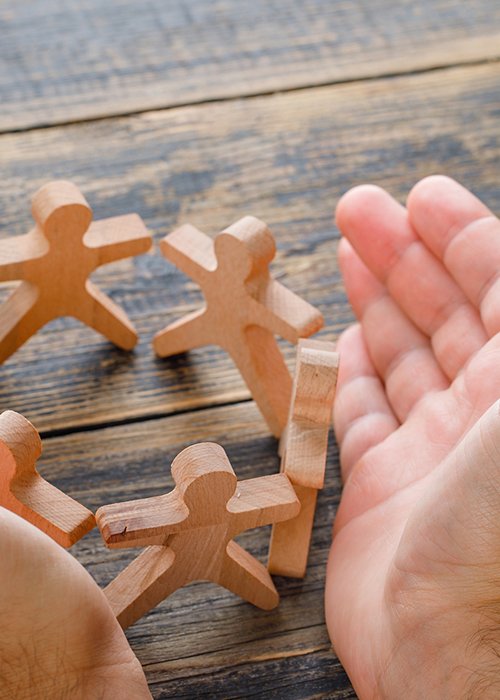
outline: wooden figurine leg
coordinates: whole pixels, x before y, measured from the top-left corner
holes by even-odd
[[[279,438],[287,423],[292,390],[292,379],[273,334],[266,330],[256,326],[250,326],[245,332],[245,337],[231,354],[241,373],[253,397],[273,434]]]
[[[192,313],[181,319],[171,324],[161,331],[156,334],[153,343],[154,350],[159,357],[166,357],[179,354],[193,349],[199,347],[213,343],[213,338],[211,337],[205,310],[203,309]]]
[[[9,297],[0,308],[0,364],[9,357],[49,320],[45,315],[44,311],[37,302],[38,294],[37,288],[27,282],[23,282]]]
[[[305,576],[312,532],[317,496],[317,490],[312,488],[294,485],[295,490],[301,504],[301,509],[298,515],[292,519],[273,524],[269,554],[269,571],[274,574],[298,578],[302,578]]]
[[[216,582],[247,601],[264,610],[271,610],[279,604],[279,595],[266,568],[250,554],[232,540],[228,545],[221,572]]]
[[[107,338],[116,345],[125,350],[130,350],[136,345],[138,337],[134,327],[121,307],[116,304],[88,280],[85,287],[88,294],[86,302],[81,304],[79,308],[75,310],[74,316]]]
[[[172,575],[171,569],[175,559],[175,554],[169,547],[161,546],[151,546],[146,549],[123,570],[104,590],[107,599],[122,628],[126,629],[185,583]]]

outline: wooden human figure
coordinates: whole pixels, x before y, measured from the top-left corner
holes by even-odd
[[[36,470],[35,464],[42,452],[39,434],[32,424],[20,414],[12,411],[5,411],[0,416],[0,506],[17,514],[43,531],[63,547],[69,547],[81,538],[95,526],[95,519],[93,513],[43,479]]]
[[[292,380],[275,339],[276,334],[295,344],[300,337],[310,336],[322,327],[323,321],[321,314],[308,303],[271,278],[268,267],[276,252],[273,236],[263,222],[251,216],[246,216],[212,239],[189,224],[183,226],[165,237],[161,243],[161,250],[166,257],[200,286],[205,298],[205,307],[173,323],[157,334],[154,340],[154,349],[161,358],[210,344],[219,345],[229,353],[239,369],[252,395],[273,433],[278,437],[286,424],[292,387]]]
[[[20,285],[0,308],[0,362],[4,361],[45,324],[58,316],[73,316],[102,334],[123,349],[132,349],[137,341],[137,335],[125,312],[87,278],[99,266],[124,258],[144,253],[150,248],[152,239],[138,215],[132,214],[92,222],[92,211],[77,187],[70,182],[56,181],[47,184],[36,192],[32,201],[32,212],[36,225],[27,235],[0,240],[0,281],[23,280]]]
[[[305,577],[318,491],[323,487],[324,481],[329,429],[332,421],[332,411],[338,372],[339,358],[332,343],[312,340],[301,340],[298,345],[296,369],[289,421],[282,439],[281,452],[282,456],[281,471],[288,476],[294,487],[301,504],[301,510],[295,518],[274,525],[272,529],[268,569],[274,574],[300,578]]]
[[[267,569],[232,539],[245,530],[290,518],[297,514],[300,507],[293,488],[283,473],[238,482],[223,448],[213,443],[200,443],[187,448],[176,457],[172,464],[172,473],[176,486],[174,490],[165,495],[101,507],[97,512],[96,519],[106,544],[111,548],[149,546],[105,588],[105,594],[122,627],[126,628],[180,587],[196,580],[209,580],[219,584],[257,606],[267,610],[278,605],[279,597]]]

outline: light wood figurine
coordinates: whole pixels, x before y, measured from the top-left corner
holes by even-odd
[[[255,605],[267,610],[278,605],[279,596],[266,568],[233,540],[236,535],[246,530],[295,516],[300,506],[287,475],[277,474],[238,482],[223,448],[213,443],[200,443],[184,449],[172,462],[172,473],[176,486],[174,490],[165,495],[101,507],[97,512],[96,519],[106,544],[111,548],[149,546],[105,588],[105,594],[121,626],[126,628],[180,587],[196,580],[209,580],[221,585]]]
[[[332,343],[310,340],[300,340],[298,346],[296,370],[289,421],[283,437],[281,471],[288,476],[294,487],[301,504],[300,513],[293,519],[274,525],[272,530],[268,568],[271,573],[292,577],[301,578],[305,575],[312,531],[318,490],[323,487],[324,481],[329,428],[332,420],[332,411],[338,371],[339,359]]]
[[[20,414],[12,411],[5,411],[0,416],[0,506],[14,512],[40,529],[65,548],[69,547],[95,527],[95,519],[93,513],[43,479],[36,470],[35,464],[42,451],[39,434],[32,424]]]
[[[92,222],[92,211],[77,187],[70,182],[56,181],[47,184],[36,192],[32,201],[32,211],[36,226],[27,234],[0,240],[0,281],[23,280],[0,308],[0,362],[4,361],[44,325],[59,316],[73,316],[102,334],[122,349],[132,349],[137,341],[137,335],[125,312],[87,278],[98,267],[117,260],[146,252],[151,247],[152,239],[138,215],[132,214]]]
[[[265,224],[254,217],[246,216],[212,239],[188,223],[165,237],[161,243],[161,250],[166,257],[200,286],[205,298],[205,307],[176,321],[157,334],[154,340],[154,350],[161,357],[178,354],[197,347],[213,344],[223,347],[232,357],[272,432],[278,437],[286,424],[292,387],[292,380],[276,341],[275,334],[295,343],[301,337],[310,336],[322,327],[323,319],[319,311],[271,277],[268,267],[276,252],[274,238]]]

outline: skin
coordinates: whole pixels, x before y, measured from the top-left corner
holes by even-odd
[[[359,320],[338,342],[342,357],[334,420],[340,448],[345,488],[335,524],[326,585],[326,616],[332,642],[361,699],[488,700],[499,697],[500,615],[500,416],[500,281],[500,222],[476,198],[448,178],[431,177],[415,185],[404,208],[378,187],[366,186],[347,192],[338,205],[337,220],[344,237],[338,252],[348,296]],[[0,507],[0,700],[56,698],[150,699],[143,672],[101,591],[80,563],[34,527]]]
[[[337,251],[347,293],[359,322],[340,337],[341,367],[333,420],[340,448],[344,490],[335,525],[327,575],[326,614],[331,640],[361,700],[376,698],[443,700],[500,698],[500,407],[497,400],[500,395],[500,222],[478,199],[449,178],[434,176],[420,182],[411,190],[405,208],[376,186],[361,186],[346,193],[337,206],[337,222],[343,237]]]
[[[0,612],[1,627],[0,648],[0,700],[58,700],[64,698],[75,700],[114,700],[121,698],[140,700],[151,698],[141,666],[131,649],[101,590],[82,566],[66,551],[38,529],[7,510],[0,508]]]

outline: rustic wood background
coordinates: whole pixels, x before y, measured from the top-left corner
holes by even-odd
[[[500,4],[492,0],[257,0],[100,1],[96,0],[5,0],[0,6],[0,236],[21,234],[31,227],[29,199],[34,190],[49,179],[70,178],[83,190],[97,218],[138,211],[157,240],[178,224],[190,221],[211,235],[248,212],[268,222],[280,248],[274,266],[276,277],[320,308],[327,320],[321,337],[333,339],[352,320],[336,265],[333,208],[341,193],[364,180],[381,184],[402,200],[417,178],[439,171],[458,178],[499,212]],[[171,487],[169,462],[182,447],[200,440],[216,440],[226,448],[240,479],[277,470],[277,447],[228,357],[213,347],[168,360],[156,360],[150,347],[153,333],[199,304],[200,291],[155,252],[99,270],[94,279],[130,314],[142,337],[134,353],[124,353],[69,318],[53,321],[0,369],[0,409],[17,409],[35,423],[45,437],[41,473],[92,509],[116,500],[162,493]],[[182,589],[128,631],[129,641],[143,664],[154,698],[356,698],[346,675],[331,649],[323,618],[324,573],[332,522],[340,494],[337,450],[332,439],[326,488],[320,497],[309,569],[304,581],[276,579],[283,602],[273,613],[259,612],[222,589],[202,582]],[[94,531],[72,550],[102,586],[133,556],[127,551],[107,552]],[[241,536],[241,542],[258,557],[265,558],[269,532],[264,528]],[[283,345],[287,359],[293,361],[294,349]]]

